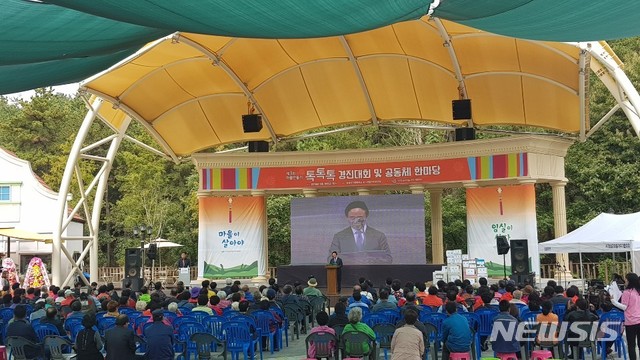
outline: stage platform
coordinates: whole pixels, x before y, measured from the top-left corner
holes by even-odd
[[[422,265],[347,265],[343,266],[342,281],[343,292],[349,289],[356,284],[359,278],[363,277],[373,282],[375,288],[379,288],[381,284],[384,284],[387,277],[401,280],[402,284],[411,281],[431,281],[433,272],[441,269],[442,265],[430,264]],[[320,288],[326,288],[326,271],[324,263],[323,265],[297,265],[279,266],[277,269],[277,279],[280,286],[291,284],[298,281],[305,286],[309,277],[313,275],[317,280]]]

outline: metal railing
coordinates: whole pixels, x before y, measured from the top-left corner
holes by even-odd
[[[601,274],[599,267],[599,263],[582,263],[582,273],[585,280],[596,279],[610,280],[613,273],[617,273],[623,275],[631,271],[631,262],[616,262],[612,264],[612,269],[605,267],[603,272]],[[541,278],[554,278],[555,272],[558,270],[555,264],[541,264]],[[579,278],[581,273],[580,264],[572,262],[570,265],[570,271],[574,278]]]

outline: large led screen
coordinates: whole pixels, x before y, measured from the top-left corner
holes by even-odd
[[[424,195],[388,195],[372,196],[349,196],[302,198],[293,198],[291,204],[291,265],[314,264],[326,264],[332,251],[336,251],[343,260],[344,265],[357,264],[425,264],[425,240]]]

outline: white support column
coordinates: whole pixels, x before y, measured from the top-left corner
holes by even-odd
[[[130,123],[131,119],[127,117],[118,130],[117,136],[112,141],[106,156],[106,167],[101,176],[95,194],[93,205],[92,222],[90,225],[93,230],[92,246],[90,250],[90,282],[97,282],[99,279],[99,272],[98,268],[99,258],[99,227],[102,204],[107,185],[110,172],[118,149],[125,136],[125,133]]]
[[[551,183],[554,218],[554,236],[557,238],[567,234],[566,214],[566,210],[565,187],[567,183],[566,181],[559,181],[557,182]],[[565,270],[564,272],[558,271],[555,275],[555,277],[559,277],[571,279],[572,277],[569,264],[568,253],[560,253],[556,255],[556,262]]]
[[[432,245],[432,264],[444,264],[444,246],[443,237],[442,214],[442,189],[429,189],[431,210],[431,223]]]
[[[266,283],[270,275],[268,271],[268,227],[267,218],[266,214],[263,218],[263,224],[264,230],[262,235],[261,244],[261,256],[258,260],[258,276],[253,278],[252,277],[252,282],[262,284]],[[251,195],[258,197],[262,197],[264,209],[265,213],[266,211],[267,202],[266,192],[263,190],[252,190]]]
[[[83,143],[88,133],[102,103],[102,99],[96,99],[92,104],[83,121],[79,129],[71,149],[65,168],[58,194],[57,209],[58,212],[53,233],[52,250],[52,262],[51,267],[52,283],[59,286],[61,285],[62,277],[62,266],[61,257],[63,244],[62,243],[62,236],[66,228],[63,224],[67,216],[67,197],[73,176],[75,166],[79,158]]]

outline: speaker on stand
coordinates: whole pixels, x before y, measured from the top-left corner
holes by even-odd
[[[511,258],[512,278],[517,284],[532,283],[533,281],[533,277],[530,268],[528,250],[528,239],[515,239],[511,241]]]
[[[132,291],[139,291],[143,284],[143,280],[141,274],[142,263],[141,248],[130,248],[125,250],[125,277],[123,281],[123,288],[125,282],[130,282]]]
[[[500,235],[496,236],[496,245],[498,253],[498,255],[503,255],[503,264],[504,278],[506,281],[506,255],[509,251],[510,250],[510,246],[506,236],[505,236]]]

